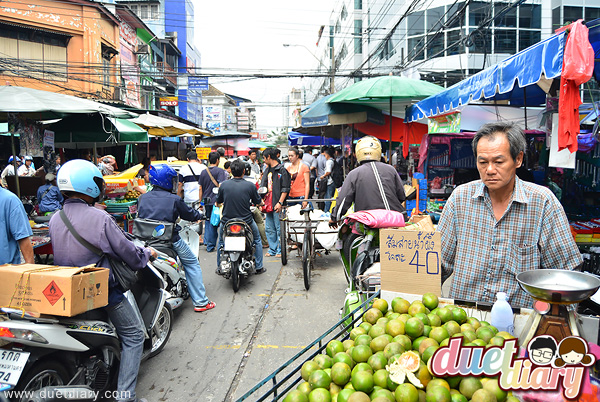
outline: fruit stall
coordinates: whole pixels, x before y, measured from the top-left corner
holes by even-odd
[[[133,219],[135,219],[137,212],[137,202],[139,197],[142,193],[138,189],[143,179],[130,179],[126,185],[117,185],[109,188],[107,184],[106,194],[108,197],[101,205],[117,222],[125,231],[131,233]]]
[[[249,391],[237,400],[300,402],[555,402],[573,401],[590,402],[599,400],[598,363],[600,352],[598,345],[599,317],[575,313],[571,306],[586,300],[600,288],[600,279],[593,280],[585,273],[561,270],[545,270],[527,271],[516,276],[521,289],[532,297],[532,308],[509,308],[509,322],[499,320],[497,305],[442,298],[439,265],[439,233],[422,231],[409,232],[397,229],[380,230],[381,258],[381,289]],[[395,247],[405,247],[405,255],[401,258],[392,252]],[[571,348],[569,341],[579,345]]]

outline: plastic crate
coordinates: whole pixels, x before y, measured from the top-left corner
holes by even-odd
[[[129,207],[136,204],[137,200],[130,201],[126,202],[119,202],[111,201],[107,200],[106,202],[105,200],[106,210],[107,212],[111,213],[115,212],[119,212],[124,213],[129,211]]]

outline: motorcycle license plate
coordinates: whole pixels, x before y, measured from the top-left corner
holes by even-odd
[[[0,383],[14,385],[16,385],[25,366],[28,360],[30,353],[10,350],[0,350]]]
[[[245,237],[225,237],[224,242],[224,250],[227,251],[244,251],[245,249]]]

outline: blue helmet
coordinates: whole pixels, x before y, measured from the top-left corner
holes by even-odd
[[[65,163],[58,172],[57,177],[57,183],[60,191],[74,192],[86,195],[96,199],[100,197],[104,190],[104,180],[98,168],[91,162],[81,159],[75,159]]]
[[[8,160],[8,163],[13,163],[14,157],[11,155]],[[18,157],[16,157],[16,162],[19,163],[21,162],[21,159]]]
[[[176,181],[178,176],[177,172],[170,166],[166,164],[160,164],[156,165],[151,165],[149,168],[149,176],[150,182],[153,186],[157,186],[169,191],[172,191],[174,187],[174,181]]]

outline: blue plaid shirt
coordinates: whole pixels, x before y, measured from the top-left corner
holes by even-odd
[[[515,278],[518,273],[539,268],[558,269],[573,269],[582,263],[582,257],[571,234],[566,216],[560,203],[549,189],[520,179],[516,176],[515,189],[506,211],[500,220],[496,220],[487,188],[480,179],[457,187],[443,209],[438,228],[441,233],[442,249],[442,265],[445,273],[455,272],[449,297],[467,301],[478,301],[494,303],[497,291],[507,292],[512,307],[531,307],[533,299],[520,288]]]

